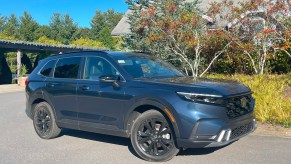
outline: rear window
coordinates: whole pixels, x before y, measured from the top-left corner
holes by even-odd
[[[72,58],[67,58],[59,59],[59,60],[56,65],[54,76],[56,78],[63,78],[76,79],[78,78],[78,74],[81,61],[81,57],[74,57]]]
[[[47,62],[45,66],[44,66],[40,72],[40,74],[44,76],[49,77],[51,72],[55,65],[56,61],[57,60],[54,60]]]

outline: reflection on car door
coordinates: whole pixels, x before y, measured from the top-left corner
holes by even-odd
[[[114,67],[106,60],[100,57],[87,57],[85,63],[84,71],[83,75],[83,79],[79,81],[77,92],[78,96],[78,108],[79,112],[78,116],[80,129],[87,130],[93,130],[87,128],[100,128],[105,127],[111,130],[118,130],[123,120],[122,119],[123,106],[124,88],[122,83],[119,87],[115,87],[110,83],[99,82],[99,77],[105,75],[118,75],[118,73]]]

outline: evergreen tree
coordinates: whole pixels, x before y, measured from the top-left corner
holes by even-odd
[[[5,26],[4,27],[4,31],[3,29],[5,35],[12,37],[19,38],[19,22],[16,16],[14,15],[16,14],[11,14]]]
[[[109,27],[105,27],[99,32],[98,36],[98,40],[102,42],[105,46],[106,47],[111,49],[115,49],[115,45],[116,45],[112,37],[111,36],[111,29],[110,31]]]
[[[1,13],[0,16],[0,33],[3,32],[7,19],[5,16],[1,16]]]
[[[73,34],[72,39],[73,40],[77,40],[81,38],[90,38],[92,36],[91,31],[89,28],[78,28],[76,32]]]
[[[91,38],[96,40],[100,39],[98,37],[101,30],[105,28],[106,27],[111,31],[112,31],[114,27],[115,27],[122,17],[123,14],[122,13],[118,13],[116,12],[112,9],[113,10],[108,10],[107,12],[103,12],[103,13],[99,10],[96,11],[95,15],[92,19],[90,23],[91,27],[92,34]]]
[[[53,39],[60,42],[64,44],[69,44],[72,40],[72,38],[73,34],[77,31],[78,27],[77,23],[75,23],[71,17],[67,14],[64,16],[58,13],[55,13],[52,17],[50,23],[51,32],[50,39]]]
[[[99,33],[105,25],[105,21],[106,21],[103,13],[99,10],[97,10],[95,14],[95,15],[91,21],[90,26],[91,24],[91,28],[92,34],[91,38],[97,40],[98,38]]]
[[[51,30],[50,26],[44,25],[40,26],[39,25],[35,32],[35,40],[37,40],[42,37],[44,36],[48,38],[51,36]]]
[[[4,54],[5,53],[0,51],[0,85],[3,84],[11,84],[12,80],[12,74],[10,69],[7,63],[6,59],[4,55]]]
[[[63,27],[61,32],[64,40],[63,42],[64,44],[68,44],[73,40],[73,36],[76,32],[78,28],[78,26],[68,14],[66,14],[63,19],[62,21]]]
[[[20,39],[22,40],[29,41],[33,41],[37,38],[36,37],[35,33],[38,28],[38,24],[32,17],[29,13],[25,11],[23,16],[21,17],[20,18]]]
[[[49,25],[50,29],[51,29],[50,36],[49,38],[53,39],[57,41],[62,42],[63,40],[63,38],[61,34],[62,28],[63,30],[62,23],[62,17],[60,13],[54,13],[52,17],[51,18]]]

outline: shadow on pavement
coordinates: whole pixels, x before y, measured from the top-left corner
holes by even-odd
[[[65,135],[66,136],[76,137],[78,138],[90,140],[102,142],[118,145],[125,146],[127,146],[130,152],[135,156],[141,159],[136,153],[133,148],[131,144],[131,142],[129,138],[118,137],[114,136],[106,135],[95,133],[88,132],[75,130],[69,129],[63,129],[61,134],[60,137]]]
[[[141,159],[136,153],[133,148],[131,144],[130,139],[126,138],[119,137],[94,133],[81,131],[68,129],[63,129],[61,136],[65,135],[68,136],[76,137],[78,138],[85,139],[102,142],[119,145],[123,146],[127,146],[130,152],[135,156]],[[178,156],[182,156],[199,155],[205,155],[210,154],[224,147],[216,147],[214,148],[199,148],[191,149],[181,150]]]
[[[191,149],[181,150],[179,154],[177,155],[182,156],[197,155],[205,155],[210,154],[220,149],[221,148],[194,148],[196,149]]]
[[[183,150],[182,149],[178,155],[184,156],[195,155],[205,155],[210,154],[214,152],[230,145],[234,143],[236,141],[232,142],[227,145],[220,147],[203,148],[196,148]]]

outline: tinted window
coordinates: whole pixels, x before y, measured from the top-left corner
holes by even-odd
[[[81,57],[75,57],[71,58],[64,58],[59,60],[56,65],[54,76],[56,78],[67,78],[74,79],[78,78],[78,74],[81,61]]]
[[[98,80],[100,76],[105,75],[119,75],[119,74],[111,64],[105,60],[101,58],[95,57],[88,57],[86,61],[86,63],[84,73],[84,79],[97,80]]]
[[[40,74],[44,75],[42,76],[48,76],[46,77],[50,76],[50,74],[55,65],[56,60],[52,60],[54,61],[49,61],[42,69],[40,72]]]
[[[152,56],[137,54],[136,55],[132,55],[116,56],[114,58],[120,66],[124,68],[133,78],[168,78],[184,76],[184,74],[177,70],[175,67],[168,63]]]

